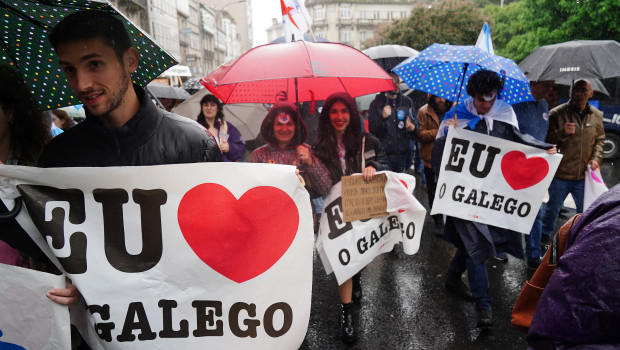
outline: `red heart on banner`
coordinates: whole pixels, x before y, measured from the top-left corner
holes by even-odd
[[[299,224],[299,216],[296,204],[285,192],[275,187],[265,186],[256,187],[247,191],[237,200],[227,188],[212,182],[195,186],[183,196],[178,209],[178,220],[183,236],[196,255],[206,264],[222,275],[238,283],[244,282],[260,275],[273,266],[284,254],[294,240]]]
[[[546,160],[540,157],[536,157],[526,158],[525,154],[519,151],[512,151],[505,154],[501,161],[501,167],[502,173],[506,181],[514,190],[518,190],[530,187],[542,181],[547,175],[549,171],[549,166]]]

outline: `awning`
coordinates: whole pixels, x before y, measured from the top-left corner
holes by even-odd
[[[174,77],[178,76],[185,77],[191,77],[192,75],[191,71],[189,67],[185,65],[175,65],[162,73],[161,76],[170,77]]]

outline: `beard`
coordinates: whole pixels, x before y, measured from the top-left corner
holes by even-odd
[[[122,104],[124,96],[128,89],[131,85],[131,81],[128,75],[123,74],[121,80],[120,85],[118,89],[114,91],[110,91],[110,95],[108,97],[108,101],[101,111],[97,111],[87,108],[92,115],[99,117],[108,115],[116,109]]]

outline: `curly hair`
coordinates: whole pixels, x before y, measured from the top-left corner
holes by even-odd
[[[50,121],[45,118],[37,103],[18,72],[14,69],[5,65],[0,65],[0,97],[0,106],[5,114],[13,114],[13,119],[9,130],[12,140],[12,144],[15,154],[19,154],[20,161],[35,162],[44,147],[51,138],[50,126]]]
[[[224,105],[218,98],[211,94],[206,94],[200,101],[200,112],[197,117],[197,122],[203,126],[208,129],[210,127],[203,113],[202,109],[202,105],[211,102],[217,105],[217,109],[218,108],[215,120],[216,122],[220,119],[220,123],[224,120],[223,107]]]
[[[474,97],[476,93],[484,95],[494,92],[500,94],[502,86],[502,82],[498,74],[494,72],[485,70],[479,70],[472,75],[469,80],[467,84],[466,91],[469,96]]]
[[[341,102],[347,107],[350,116],[349,123],[344,133],[342,138],[345,149],[345,154],[346,174],[352,174],[356,172],[361,172],[361,166],[357,161],[357,156],[361,151],[361,146],[363,134],[359,113],[354,99],[348,93],[338,92],[329,96],[325,102],[319,118],[318,133],[318,138],[314,147],[317,156],[326,166],[334,183],[340,181],[340,177],[345,174],[341,166],[338,154],[338,144],[335,131],[332,125],[329,114],[331,107],[337,102]]]

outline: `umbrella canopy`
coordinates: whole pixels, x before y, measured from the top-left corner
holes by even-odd
[[[433,44],[424,50],[416,57],[407,59],[393,69],[407,84],[411,88],[439,96],[454,102],[468,97],[465,88],[470,76],[480,69],[489,70],[500,74],[504,80],[504,85],[500,95],[502,99],[511,104],[527,101],[533,101],[528,81],[519,68],[513,61],[503,57],[491,54],[475,46],[460,46],[441,44]]]
[[[226,104],[223,109],[225,120],[229,122],[239,130],[242,136],[245,141],[251,141],[257,138],[260,133],[260,127],[263,120],[268,112],[268,108],[262,104],[234,104],[232,105]],[[200,112],[200,101],[209,91],[203,88],[183,102],[173,108],[172,112],[189,118],[195,120]]]
[[[587,79],[591,84],[594,91],[599,92],[609,97],[609,93],[600,79],[595,79],[589,78],[591,79]],[[557,80],[556,79],[555,84],[567,86],[572,86],[574,82],[574,81],[578,81],[582,77],[578,77],[573,80],[563,79]]]
[[[147,89],[157,98],[168,98],[173,99],[184,100],[188,99],[191,95],[182,88],[158,83],[151,83],[147,85]]]
[[[182,88],[186,91],[191,95],[192,95],[202,89],[204,89],[204,87],[200,82],[201,78],[199,77],[190,77],[183,83]]]
[[[47,39],[49,32],[58,22],[71,13],[86,9],[95,9],[114,14],[123,22],[128,32],[133,45],[138,51],[140,55],[140,61],[136,72],[132,74],[133,83],[144,86],[168,68],[175,65],[176,61],[153,41],[148,35],[128,20],[110,4],[96,1],[75,0],[35,1],[0,0],[0,7],[2,11],[3,29],[0,33],[0,63],[15,67],[22,75],[43,109],[51,109],[81,103],[69,87],[64,74],[57,63],[58,59],[51,45]]]
[[[390,71],[397,65],[408,58],[417,56],[419,52],[409,47],[401,45],[381,45],[377,46],[371,47],[362,51],[365,54],[371,58],[385,70]]]
[[[225,103],[264,103],[317,101],[324,100],[333,92],[346,92],[355,97],[375,92],[394,90],[393,82],[389,75],[373,61],[361,52],[351,47],[336,43],[313,43],[302,41],[296,41],[282,44],[268,44],[251,49],[241,56],[222,65],[201,80],[203,85],[216,96]]]
[[[606,79],[620,76],[620,43],[613,40],[577,40],[540,47],[522,61],[519,66],[529,80],[535,81],[552,80],[574,80],[578,78],[591,78]]]

